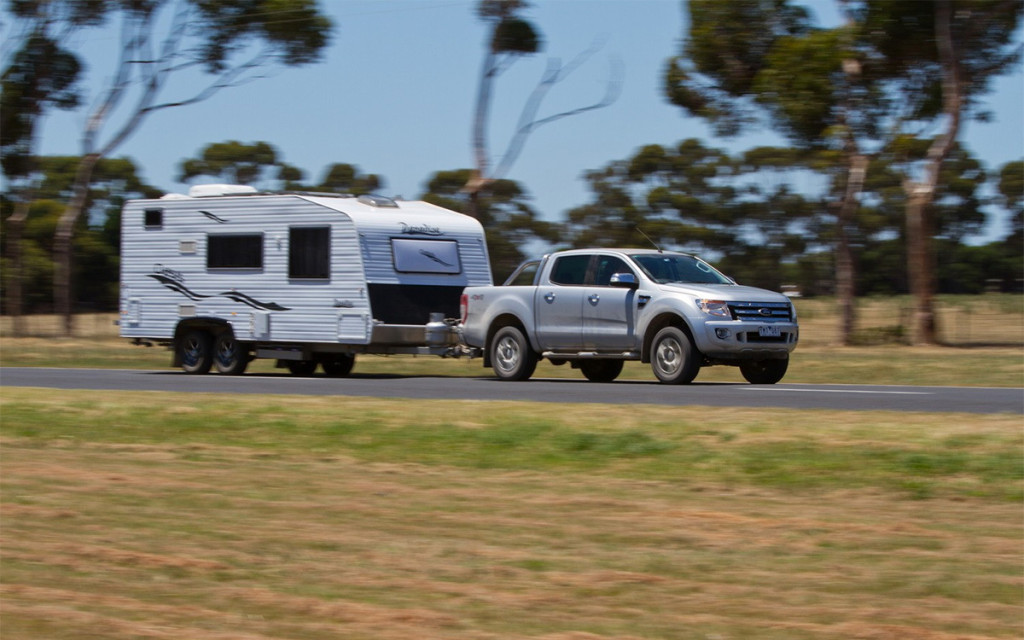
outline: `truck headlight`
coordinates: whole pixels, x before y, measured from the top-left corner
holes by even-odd
[[[712,316],[728,318],[732,318],[728,305],[726,301],[717,300],[697,299],[696,302],[697,306],[705,313]]]

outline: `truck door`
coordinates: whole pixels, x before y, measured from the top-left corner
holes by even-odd
[[[582,317],[587,269],[592,256],[587,254],[575,254],[556,258],[549,275],[536,289],[534,302],[536,335],[541,348],[545,350],[569,350],[578,351],[582,345]]]
[[[616,256],[606,255],[597,255],[593,267],[594,271],[593,284],[585,288],[582,310],[583,347],[588,350],[609,351],[623,351],[635,349],[636,294],[636,290],[611,286],[610,282],[612,274],[621,273],[636,273],[626,262]]]

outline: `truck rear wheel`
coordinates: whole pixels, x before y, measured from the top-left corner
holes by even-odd
[[[743,376],[747,381],[753,384],[774,384],[780,381],[784,376],[788,368],[788,357],[783,359],[771,359],[755,361],[747,361],[740,364],[740,369]]]
[[[697,356],[696,350],[690,338],[680,329],[673,326],[663,328],[657,333],[652,344],[652,352],[651,363],[653,372],[660,381],[666,384],[688,384],[696,377],[700,368],[700,362]]]
[[[507,326],[500,329],[495,335],[491,344],[491,359],[492,367],[497,377],[502,380],[515,381],[524,381],[530,378],[536,369],[538,358],[520,329],[514,326]]]
[[[198,329],[188,331],[179,342],[178,348],[182,370],[189,374],[204,374],[208,373],[213,363],[212,341],[209,333]]]
[[[249,350],[235,339],[231,330],[220,333],[213,342],[214,365],[219,373],[229,375],[242,375],[249,364]]]
[[[622,371],[624,364],[623,360],[584,360],[579,362],[579,367],[583,374],[589,381],[596,382],[611,382],[615,380]]]

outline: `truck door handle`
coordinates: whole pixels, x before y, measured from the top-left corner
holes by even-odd
[[[544,295],[544,300],[549,303],[553,303],[556,297],[554,293],[550,292]]]
[[[597,294],[591,294],[588,298],[589,302],[594,305],[595,305],[599,302],[600,298],[601,297]]]

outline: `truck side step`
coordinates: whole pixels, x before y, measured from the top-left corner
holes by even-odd
[[[548,351],[542,353],[542,357],[555,360],[599,359],[611,359],[634,360],[640,359],[640,353],[635,351],[619,352],[598,352],[594,351],[580,352],[560,352]]]

